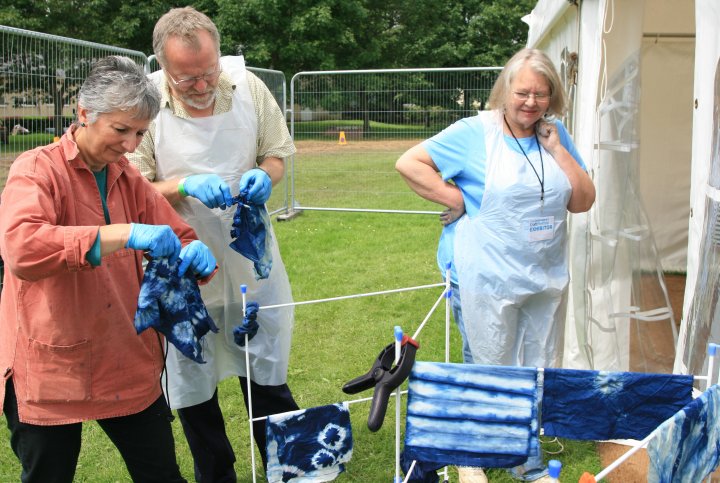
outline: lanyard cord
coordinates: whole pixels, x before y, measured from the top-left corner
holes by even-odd
[[[536,169],[525,152],[522,146],[519,142],[508,122],[504,115],[503,117],[504,121],[510,132],[512,136],[515,140],[517,144],[525,158],[528,162],[533,170],[540,184],[541,188],[541,196],[540,198],[541,202],[544,201],[544,165],[542,155],[542,150],[538,140],[537,133],[534,133],[540,156],[541,165],[542,179]]]

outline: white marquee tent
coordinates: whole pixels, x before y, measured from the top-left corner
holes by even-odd
[[[720,342],[720,322],[713,324],[720,261],[714,255],[715,204],[720,203],[720,181],[711,176],[711,159],[717,161],[718,107],[716,73],[720,51],[720,0],[540,0],[524,20],[530,25],[527,46],[543,49],[556,63],[574,102],[565,122],[594,178],[598,194],[595,205],[588,214],[572,215],[570,224],[571,282],[564,363],[566,367],[655,372],[700,372],[705,362],[704,349],[709,341]],[[662,272],[687,272],[683,318],[677,335]]]

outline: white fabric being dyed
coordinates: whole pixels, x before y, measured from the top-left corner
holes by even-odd
[[[538,371],[534,368],[490,366],[463,364],[416,362],[410,376],[405,441],[405,457],[408,461],[415,460],[446,465],[496,467],[512,467],[524,463],[529,457],[538,455],[538,422],[537,413],[538,387],[537,383]]]
[[[657,428],[655,436],[648,445],[647,450],[650,461],[648,476],[648,483],[695,483],[701,481],[717,468],[720,458],[720,390],[719,385],[714,385],[701,395]]]

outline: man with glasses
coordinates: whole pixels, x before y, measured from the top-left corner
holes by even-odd
[[[238,375],[248,405],[245,350],[249,350],[252,409],[253,418],[299,409],[286,383],[294,311],[291,306],[260,310],[257,316],[259,330],[245,348],[234,343],[233,328],[243,323],[243,308],[240,285],[247,285],[247,300],[257,302],[261,306],[290,304],[292,299],[289,281],[273,235],[272,268],[268,279],[256,280],[252,262],[230,249],[233,218],[232,197],[242,192],[249,204],[263,205],[269,197],[273,187],[284,175],[284,158],[296,152],[282,113],[263,82],[246,70],[242,57],[219,57],[220,40],[217,28],[207,16],[189,7],[172,9],[158,20],[153,35],[153,48],[162,70],[152,74],[162,93],[161,111],[130,159],[172,204],[216,255],[220,269],[213,282],[203,287],[202,297],[220,332],[206,335],[203,351],[206,363],[202,365],[184,357],[171,346],[168,351],[166,396],[172,408],[177,410],[194,459],[196,480],[204,482],[237,481],[233,466],[235,456],[225,431],[223,416],[218,401],[217,383],[226,378]],[[254,436],[265,465],[265,420],[253,424]]]

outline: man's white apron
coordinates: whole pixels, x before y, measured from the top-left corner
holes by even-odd
[[[204,364],[199,364],[185,357],[171,345],[167,356],[168,394],[170,405],[174,410],[210,400],[220,380],[233,376],[246,376],[245,350],[234,343],[233,328],[244,321],[240,285],[247,285],[247,301],[257,301],[261,308],[258,314],[259,331],[249,344],[251,379],[261,385],[278,385],[286,382],[294,312],[292,307],[264,310],[262,306],[292,303],[290,285],[272,227],[268,227],[273,238],[272,249],[273,265],[269,279],[256,281],[252,262],[228,247],[232,240],[230,233],[235,207],[224,210],[207,208],[197,199],[187,196],[176,206],[176,210],[195,230],[198,236],[212,251],[219,265],[219,272],[208,284],[201,287],[202,298],[211,316],[219,328],[219,334],[209,333],[202,339]],[[155,149],[157,164],[157,181],[203,173],[215,173],[227,182],[234,196],[238,194],[241,175],[256,165],[257,118],[247,81],[244,59],[240,57],[222,57],[221,61],[224,72],[228,73],[236,85],[230,112],[203,118],[183,119],[174,116],[168,108],[162,108],[156,120]],[[166,81],[160,71],[151,75],[159,84]]]

